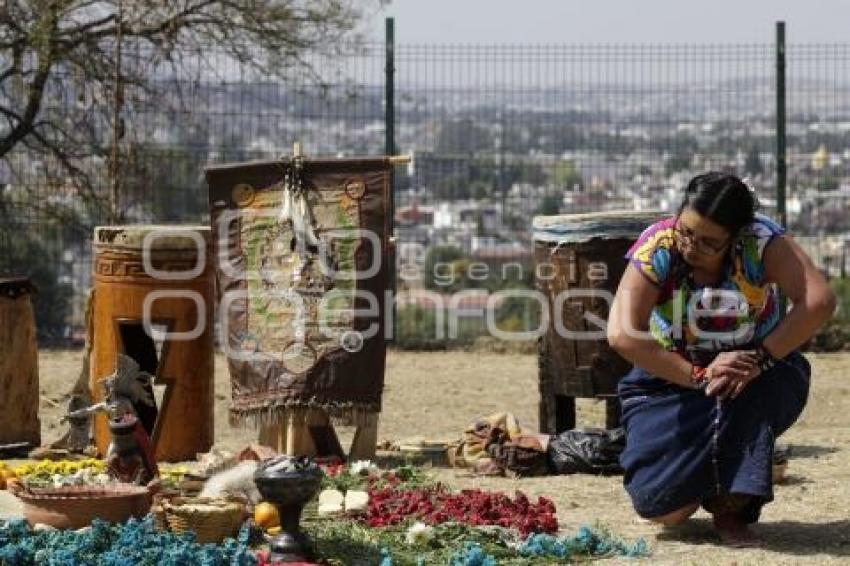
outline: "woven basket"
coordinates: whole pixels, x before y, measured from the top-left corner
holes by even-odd
[[[247,507],[244,501],[231,498],[225,499],[178,497],[160,499],[153,511],[155,522],[160,528],[176,533],[181,533],[190,531],[195,533],[197,543],[217,543],[236,535],[246,516]]]
[[[171,489],[158,492],[153,497],[152,504],[150,510],[150,514],[153,518],[155,528],[160,531],[169,531],[166,515],[163,507],[163,503],[168,500],[186,495],[179,490],[169,490]]]

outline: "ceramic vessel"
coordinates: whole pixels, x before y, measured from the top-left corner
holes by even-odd
[[[14,493],[24,504],[24,516],[31,525],[42,523],[59,529],[77,529],[89,526],[94,519],[98,518],[108,522],[121,523],[132,517],[143,518],[150,510],[152,495],[147,487],[119,484],[120,485],[95,487],[85,486],[67,486],[59,488],[27,489],[19,486]]]
[[[318,492],[324,473],[310,458],[283,456],[265,462],[258,468],[254,476],[254,481],[263,499],[276,506],[280,519],[281,533],[270,540],[271,555],[269,559],[273,561],[290,562],[305,561],[311,559],[312,553],[310,542],[307,536],[300,528],[301,514],[306,503]]]

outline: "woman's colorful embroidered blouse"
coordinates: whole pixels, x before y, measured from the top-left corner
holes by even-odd
[[[749,343],[770,333],[782,318],[784,304],[775,285],[764,282],[763,253],[768,243],[776,236],[785,233],[780,226],[765,216],[757,214],[753,222],[742,231],[731,248],[724,275],[717,287],[697,285],[690,276],[690,270],[676,247],[674,236],[676,217],[665,219],[647,228],[625,256],[644,276],[661,289],[661,294],[650,318],[650,332],[664,348],[686,354],[698,350],[714,352]]]

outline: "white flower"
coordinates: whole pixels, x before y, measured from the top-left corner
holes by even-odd
[[[406,541],[408,545],[415,546],[420,546],[429,542],[434,537],[434,529],[433,527],[421,522],[416,522],[409,528],[406,534]]]
[[[349,468],[351,475],[367,475],[371,472],[378,472],[378,467],[369,460],[360,460],[352,463]]]
[[[90,483],[91,475],[91,470],[87,468],[84,468],[74,473],[70,478],[72,485],[86,485]]]
[[[64,486],[65,484],[65,477],[60,474],[54,474],[52,477],[52,481],[54,488],[59,488]]]

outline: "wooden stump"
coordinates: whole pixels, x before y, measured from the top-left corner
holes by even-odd
[[[371,459],[376,455],[377,436],[378,414],[372,413],[365,417],[365,422],[358,426],[349,452],[349,461]]]
[[[39,446],[41,441],[40,422],[38,417],[39,403],[38,353],[33,309],[30,295],[33,288],[27,279],[0,279],[0,444],[10,444],[20,442],[28,442],[34,446]]]
[[[345,454],[341,446],[329,417],[325,411],[315,409],[289,412],[283,423],[262,426],[259,435],[259,443],[273,448],[282,454],[345,458]],[[347,459],[353,461],[373,458],[376,454],[378,414],[370,414],[361,418],[354,435]]]

